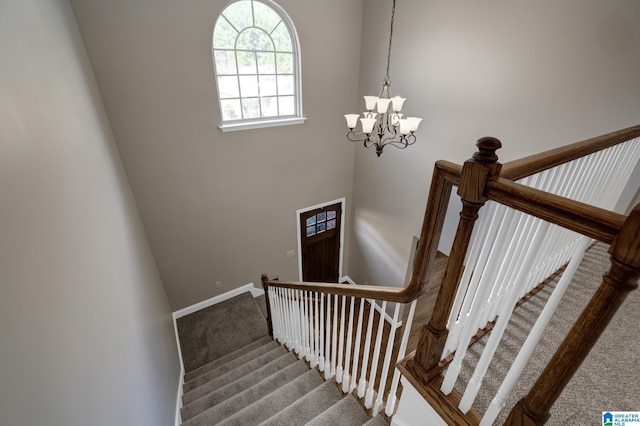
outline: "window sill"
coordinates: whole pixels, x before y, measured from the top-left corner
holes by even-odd
[[[273,127],[289,125],[303,124],[307,117],[295,117],[291,118],[277,119],[253,122],[226,123],[219,126],[220,130],[225,133],[228,132]]]

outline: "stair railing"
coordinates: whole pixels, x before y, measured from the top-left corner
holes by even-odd
[[[611,250],[613,264],[606,287],[593,297],[589,312],[579,319],[580,328],[571,332],[530,393],[512,412],[507,424],[541,424],[549,409],[590,349],[627,293],[634,288],[633,280],[640,272],[640,256],[637,252],[638,242],[633,240],[640,226],[640,210],[628,217],[548,192],[552,187],[544,186],[540,189],[515,181],[530,177],[539,182],[557,182],[557,169],[546,176],[531,176],[640,137],[640,125],[502,165],[497,160],[496,150],[502,146],[496,138],[482,138],[477,143],[478,151],[462,167],[442,160],[436,163],[411,279],[406,288],[277,281],[263,276],[263,284],[268,300],[268,315],[273,324],[273,336],[311,360],[317,359],[325,374],[344,382],[345,372],[352,368],[349,385],[343,385],[346,390],[361,389],[360,383],[365,383],[365,392],[358,392],[375,411],[381,409],[385,385],[372,389],[377,367],[367,366],[373,331],[371,318],[367,323],[361,369],[369,372],[368,380],[362,373],[356,386],[359,338],[364,332],[363,309],[358,310],[355,345],[350,365],[338,355],[344,355],[344,326],[338,327],[344,319],[343,308],[350,306],[347,334],[354,323],[351,317],[358,300],[362,308],[365,299],[381,301],[384,309],[387,302],[396,302],[396,306],[411,303],[410,312],[429,279],[452,187],[456,185],[463,204],[457,231],[431,319],[422,329],[417,350],[406,358],[399,366],[403,374],[445,418],[454,416],[460,424],[478,424],[477,415],[467,415],[453,404],[443,403],[439,377],[447,362],[443,360],[447,348],[456,347],[462,333],[459,329],[451,339],[448,326],[455,323],[465,302],[458,295],[468,249],[473,238],[480,241],[490,233],[493,220],[504,226],[508,212],[500,211],[501,206],[486,208],[495,212],[493,216],[487,215],[486,228],[473,230],[481,209],[488,200],[532,217],[509,218],[521,238],[529,238],[545,252],[560,252],[551,260],[529,254],[522,248],[511,261],[537,266],[539,277],[558,265],[576,243],[559,234],[548,233],[549,223],[609,244],[616,241]],[[505,288],[477,288],[489,294],[509,294],[480,317],[493,318],[496,312],[502,312],[522,289],[513,292],[508,282],[524,280],[509,264],[502,274],[509,278]],[[397,383],[395,373],[387,399],[387,416],[393,413]],[[479,248],[470,250],[469,257],[483,257],[482,250],[485,245],[498,246],[503,243],[485,241]],[[407,337],[412,321],[405,321],[402,344]],[[373,352],[379,354],[380,345],[377,336]],[[401,355],[381,368],[386,369],[404,354],[401,347]],[[546,379],[556,386],[551,391]],[[573,166],[567,165],[567,177]],[[349,346],[345,353],[352,354]]]
[[[381,411],[386,402],[385,413],[393,414],[399,380],[399,372],[395,373],[387,393],[387,377],[390,369],[405,352],[410,329],[405,326],[399,351],[394,356],[395,340],[400,321],[401,304],[395,303],[391,323],[387,324],[382,314],[375,317],[376,308],[370,306],[366,320],[365,298],[280,287],[273,284],[278,280],[270,280],[263,276],[269,302],[273,337],[322,372],[326,380],[334,379],[345,393],[357,391],[357,395],[364,400],[364,405],[375,414]],[[411,324],[416,301],[410,303],[406,323]],[[382,312],[386,311],[387,301],[382,301]],[[388,340],[383,347],[384,337]]]

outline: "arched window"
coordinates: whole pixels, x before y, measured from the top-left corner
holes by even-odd
[[[213,59],[219,97],[222,123],[220,128],[224,131],[289,124],[296,124],[304,121],[302,114],[299,41],[292,22],[284,10],[270,0],[239,0],[231,3],[222,11],[215,24],[213,35]]]

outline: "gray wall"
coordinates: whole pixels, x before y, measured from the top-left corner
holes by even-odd
[[[0,411],[0,425],[103,426],[173,425],[179,368],[169,306],[107,120],[71,8],[66,0],[5,0],[0,3],[0,209]]]
[[[405,111],[424,118],[416,144],[405,151],[389,149],[378,160],[372,152],[356,149],[353,193],[354,201],[349,274],[355,281],[376,284],[403,285],[413,235],[419,234],[434,162],[441,158],[461,163],[475,151],[474,143],[480,137],[489,135],[501,138],[504,148],[498,152],[502,162],[633,125],[640,121],[640,26],[640,2],[633,0],[584,0],[513,2],[504,0],[470,1],[401,0],[397,5],[391,65],[392,93],[406,96]],[[391,0],[365,0],[359,94],[377,94],[384,75]]]
[[[297,257],[285,258],[286,251],[296,250],[296,210],[343,197],[347,197],[347,211],[351,208],[354,147],[345,141],[346,128],[342,114],[356,109],[362,10],[362,0],[278,1],[295,22],[301,43],[304,114],[309,119],[302,125],[245,131],[222,134],[218,128],[220,117],[210,49],[214,22],[228,0],[196,0],[185,2],[170,0],[71,0],[108,114],[171,305],[175,310],[250,282],[259,283],[261,273],[278,274],[281,279],[298,279]],[[222,281],[223,287],[218,290],[214,286],[215,281]]]

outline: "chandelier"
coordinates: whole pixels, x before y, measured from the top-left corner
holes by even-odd
[[[363,142],[366,148],[375,147],[377,157],[381,155],[385,146],[390,145],[403,149],[416,142],[415,132],[423,118],[415,117],[403,117],[402,108],[406,99],[398,96],[390,97],[389,89],[391,82],[389,75],[389,70],[396,0],[393,0],[387,63],[386,75],[383,81],[381,90],[378,96],[364,96],[366,111],[362,113],[362,117],[358,114],[345,114],[348,129],[347,140],[354,142]],[[355,131],[359,119],[361,126],[361,131]]]

